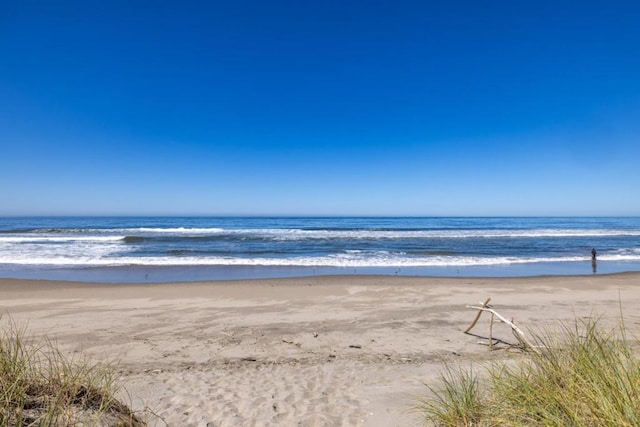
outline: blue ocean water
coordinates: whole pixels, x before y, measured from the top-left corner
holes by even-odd
[[[583,274],[640,271],[640,218],[501,218],[440,217],[436,218],[337,218],[183,217],[25,217],[21,218],[0,218],[0,277],[86,280],[108,282],[177,281],[301,276],[321,274],[376,274],[454,276],[521,276],[555,274]],[[591,265],[591,248],[598,250],[598,264]]]

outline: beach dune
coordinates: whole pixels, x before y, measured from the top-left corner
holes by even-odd
[[[494,307],[525,330],[591,316],[600,316],[603,322],[618,323],[622,310],[627,328],[636,333],[640,326],[640,273],[570,277],[501,278],[431,278],[372,276],[337,276],[221,282],[153,284],[104,284],[0,279],[1,325],[7,328],[9,321],[27,325],[31,335],[53,337],[64,352],[74,356],[85,355],[96,361],[116,361],[127,393],[122,395],[137,410],[146,412],[151,425],[236,426],[303,425],[405,426],[420,424],[419,416],[410,410],[416,396],[427,392],[423,382],[434,382],[444,363],[478,364],[492,359],[523,357],[516,352],[490,351],[473,336],[462,333],[476,314],[464,305],[478,303],[491,296]],[[514,341],[507,326],[494,327],[494,336]],[[482,319],[473,331],[481,335],[488,329],[487,319]]]

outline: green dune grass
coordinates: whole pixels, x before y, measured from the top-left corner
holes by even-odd
[[[560,332],[548,330],[536,335],[535,340],[542,350],[539,354],[532,352],[522,360],[490,364],[479,375],[473,369],[447,368],[436,386],[430,386],[426,397],[420,398],[415,407],[427,425],[448,426],[606,426],[640,426],[640,363],[633,350],[638,344],[637,339],[629,339],[627,330],[623,324],[611,330],[601,327],[599,320],[575,321],[573,326],[563,325]]]
[[[114,367],[91,364],[85,361],[71,360],[64,356],[53,342],[46,339],[33,339],[26,334],[26,329],[9,322],[10,326],[0,334],[0,426],[65,426],[69,425],[100,426],[141,426],[146,425],[129,408],[114,397],[118,390]]]

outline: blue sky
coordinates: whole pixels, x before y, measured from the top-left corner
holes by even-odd
[[[0,14],[0,215],[609,215],[640,215],[640,3],[628,1],[444,2],[413,1],[193,1],[176,2],[149,1],[1,2]]]

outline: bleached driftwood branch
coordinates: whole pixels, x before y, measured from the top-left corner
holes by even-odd
[[[475,318],[471,324],[464,332],[465,334],[467,333],[475,326],[479,319],[483,311],[479,310]],[[482,302],[482,308],[486,308],[489,307],[489,303],[491,299],[492,298],[488,297],[487,298],[483,304]]]
[[[475,326],[480,317],[483,312],[487,312],[491,313],[490,327],[489,334],[490,334],[489,341],[489,346],[492,347],[493,343],[492,331],[493,327],[494,316],[511,328],[514,335],[522,347],[524,349],[533,351],[539,354],[540,350],[530,342],[522,330],[516,326],[513,322],[501,315],[488,305],[490,298],[487,298],[481,306],[465,306],[468,308],[478,310],[478,314],[472,323],[463,333],[468,333]]]

